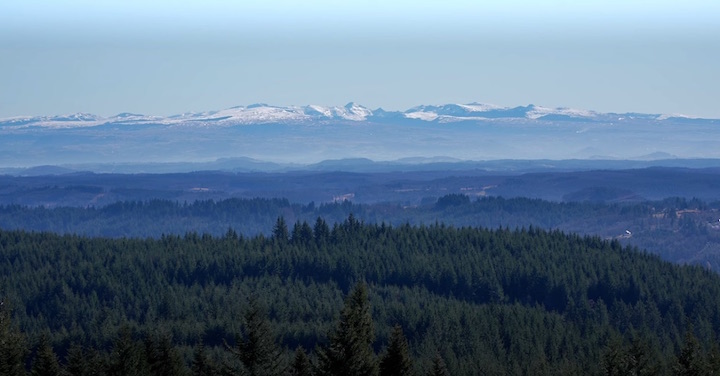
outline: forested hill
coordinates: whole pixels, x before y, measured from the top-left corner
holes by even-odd
[[[159,237],[163,234],[183,235],[188,232],[206,233],[221,237],[230,227],[243,236],[270,235],[277,218],[283,216],[290,225],[300,220],[312,223],[317,217],[323,217],[331,225],[344,221],[350,213],[366,223],[384,223],[396,226],[407,223],[415,225],[441,223],[455,226],[527,228],[531,226],[546,229],[558,229],[569,232],[619,239],[623,245],[633,245],[673,262],[698,264],[720,272],[720,202],[710,203],[679,198],[631,203],[571,202],[563,203],[524,198],[483,197],[477,199],[458,194],[451,194],[438,198],[428,198],[419,206],[405,206],[394,204],[355,204],[347,201],[317,205],[293,203],[286,199],[251,199],[203,200],[186,203],[164,200],[118,202],[105,206],[84,208],[76,207],[31,207],[16,205],[0,206],[0,229],[17,229],[112,237]]]
[[[392,325],[399,325],[407,338],[416,371],[432,371],[433,359],[443,359],[451,374],[602,374],[616,368],[661,374],[688,366],[720,369],[718,343],[720,332],[720,276],[699,267],[675,265],[612,241],[566,234],[559,231],[458,228],[439,224],[428,226],[365,224],[352,216],[331,227],[324,219],[287,226],[282,218],[276,222],[271,236],[244,237],[229,229],[223,236],[188,234],[183,236],[169,235],[154,239],[113,239],[0,230],[0,266],[5,304],[12,305],[18,329],[26,335],[29,350],[43,332],[64,364],[69,361],[74,343],[93,349],[99,368],[119,363],[119,347],[154,333],[166,333],[178,354],[184,354],[187,363],[200,344],[218,363],[237,354],[225,347],[249,332],[248,297],[253,296],[266,306],[274,341],[288,352],[304,347],[320,373],[327,360],[324,356],[338,339],[344,297],[360,280],[366,283],[375,335],[367,337],[372,350],[364,353],[370,363],[384,359]],[[18,336],[4,319],[0,334]],[[39,351],[28,363],[36,365],[47,351]],[[0,341],[4,345],[21,346],[22,341]]]

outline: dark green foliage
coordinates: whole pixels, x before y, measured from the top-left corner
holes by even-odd
[[[145,340],[145,356],[148,366],[150,375],[155,376],[183,376],[186,370],[181,357],[174,345],[170,334],[163,333],[163,334],[148,336]]]
[[[302,347],[297,347],[294,358],[290,368],[289,369],[289,376],[313,376],[313,367],[305,351]]]
[[[288,228],[286,223],[283,217],[278,217],[275,225],[273,228],[273,236],[275,240],[283,243],[288,241],[289,235]]]
[[[230,228],[245,236],[264,235],[279,235],[276,239],[287,239],[288,223],[313,223],[320,215],[329,227],[344,221],[350,213],[366,223],[385,223],[394,225],[432,223],[442,222],[454,226],[481,226],[495,228],[528,228],[557,229],[608,238],[613,237],[620,238],[623,244],[636,246],[674,262],[699,264],[720,272],[720,233],[716,213],[720,203],[705,203],[696,199],[669,198],[662,201],[610,203],[586,202],[554,202],[525,198],[483,197],[473,201],[466,195],[454,193],[430,201],[438,205],[422,205],[415,207],[393,204],[356,205],[349,202],[305,205],[291,203],[286,199],[230,199],[219,201],[206,200],[190,203],[162,200],[151,200],[144,202],[118,202],[106,206],[85,208],[59,207],[48,209],[44,207],[0,206],[0,228],[75,233],[97,236],[126,237],[159,237],[163,234],[207,233],[215,236],[230,235],[224,231]],[[323,228],[314,226],[316,240],[326,239],[330,232],[317,231]],[[277,226],[281,217],[283,226]]]
[[[276,376],[285,374],[285,368],[282,353],[277,346],[270,322],[268,320],[263,306],[258,300],[258,298],[253,296],[248,301],[248,307],[244,317],[244,334],[238,341],[237,349],[232,350],[239,359],[243,366],[243,374],[253,376]]]
[[[11,302],[6,300],[4,296],[0,296],[0,375],[17,376],[25,375],[24,363],[28,351],[26,347],[25,337],[17,328],[12,319],[12,306]]]
[[[204,344],[201,340],[195,347],[191,367],[191,371],[193,376],[209,376],[217,374],[219,372],[216,364],[208,354]]]
[[[653,350],[647,341],[641,338],[632,339],[628,353],[628,361],[629,359],[628,369],[633,375],[644,376],[650,376],[659,374],[661,367],[657,362],[659,358],[653,352]]]
[[[317,241],[318,246],[325,243],[329,240],[330,234],[330,230],[328,225],[323,218],[318,217],[313,228],[313,233],[316,243]]]
[[[86,376],[103,376],[108,375],[108,360],[104,353],[100,353],[99,349],[91,348],[85,351],[86,357]]]
[[[339,374],[341,362],[359,360],[371,374],[379,369],[374,355],[390,344],[391,325],[400,324],[411,345],[410,352],[425,372],[438,348],[452,375],[485,374],[603,374],[613,358],[602,349],[609,347],[614,334],[621,338],[616,361],[626,369],[670,371],[683,345],[683,334],[692,323],[704,360],[720,334],[720,276],[700,267],[673,265],[614,241],[529,228],[521,230],[458,228],[438,224],[430,226],[367,224],[353,216],[330,227],[322,218],[316,221],[310,241],[307,224],[299,222],[286,242],[263,236],[245,237],[224,229],[221,237],[206,234],[166,235],[156,239],[113,239],[0,230],[0,271],[9,296],[23,298],[12,325],[7,312],[3,315],[2,336],[22,340],[21,328],[31,339],[46,331],[56,352],[69,361],[68,347],[72,342],[84,346],[90,370],[143,375],[162,370],[151,365],[161,358],[156,333],[167,333],[187,372],[200,337],[204,339],[209,363],[222,363],[228,352],[222,344],[231,342],[238,355],[251,340],[251,316],[243,323],[237,318],[252,311],[243,297],[260,295],[267,303],[267,312],[257,316],[271,328],[269,339],[285,361],[297,347],[326,349],[317,353],[319,367]],[[2,345],[14,350],[3,353],[3,364],[25,365],[26,344],[13,340]],[[152,347],[135,340],[151,337]],[[352,289],[358,281],[366,281],[363,289]],[[342,291],[351,291],[343,307]]]
[[[710,374],[715,376],[720,375],[720,344],[714,342],[711,347],[708,353],[707,358],[707,364],[709,371],[710,369]]]
[[[427,375],[430,376],[451,376],[444,361],[442,357],[438,352],[432,360],[432,365]]]
[[[296,222],[293,228],[292,235],[291,234],[292,243],[297,245],[308,246],[313,242],[314,238],[313,230],[307,222]]]
[[[699,342],[692,332],[692,326],[686,332],[681,350],[673,369],[673,375],[680,376],[693,376],[710,375],[712,374],[704,353]],[[720,370],[716,369],[714,371],[716,374]]]
[[[358,283],[346,299],[345,304],[340,314],[339,320],[335,327],[328,335],[329,344],[319,351],[319,374],[337,376],[343,375],[352,376],[368,376],[377,375],[378,371],[377,360],[372,347],[374,340],[374,327],[368,297],[367,286],[363,283]]]
[[[53,349],[46,336],[42,335],[39,341],[36,354],[32,364],[31,373],[32,376],[61,376],[61,371],[57,357]]]
[[[604,353],[603,362],[605,375],[635,375],[639,376],[644,375],[648,376],[661,374],[662,367],[658,362],[659,357],[654,352],[652,348],[648,343],[646,339],[639,337],[634,338],[626,345],[620,336],[615,335],[610,341]]]
[[[89,367],[88,362],[86,358],[86,354],[81,345],[77,344],[73,344],[68,350],[67,354],[65,367],[65,371],[68,376],[85,376],[89,375]]]
[[[113,344],[112,351],[110,355],[109,369],[109,375],[113,376],[136,375],[140,376],[149,375],[149,368],[142,343],[134,340],[130,328],[124,325]]]
[[[439,198],[436,203],[436,208],[441,209],[445,209],[458,206],[469,205],[470,203],[470,199],[467,195],[457,194],[450,194]]]
[[[380,362],[380,376],[389,376],[414,375],[414,370],[412,360],[410,356],[409,347],[406,339],[403,333],[402,329],[399,325],[395,325],[389,339],[389,341],[386,352]]]
[[[622,337],[616,335],[611,339],[604,352],[603,357],[604,374],[607,376],[615,376],[624,375],[628,367],[627,355],[623,343]]]

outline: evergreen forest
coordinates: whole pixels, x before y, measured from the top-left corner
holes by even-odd
[[[496,375],[590,375],[651,374],[682,375],[717,374],[720,365],[720,276],[703,266],[674,264],[616,240],[530,227],[488,229],[470,226],[370,223],[351,214],[342,220],[289,220],[279,215],[268,233],[248,235],[226,227],[221,234],[192,232],[151,237],[107,237],[0,229],[0,375]],[[434,209],[445,210],[464,198],[451,196]]]
[[[698,264],[720,272],[720,202],[706,202],[697,199],[669,198],[659,201],[608,203],[587,201],[577,202],[557,202],[526,198],[479,197],[474,199],[462,194],[449,194],[438,198],[426,198],[421,205],[404,206],[397,203],[357,204],[347,201],[316,204],[312,202],[305,204],[293,203],[286,199],[247,199],[201,200],[188,203],[169,200],[123,201],[95,207],[0,205],[0,228],[119,238],[158,237],[162,235],[183,235],[189,232],[222,236],[229,227],[245,236],[270,235],[278,217],[282,217],[290,224],[298,221],[312,223],[320,216],[331,226],[342,222],[351,214],[363,222],[400,226],[405,224],[420,225],[444,224],[458,227],[515,228],[531,227],[597,236],[607,239],[617,239],[624,245],[637,247],[659,255],[664,259],[672,262]]]

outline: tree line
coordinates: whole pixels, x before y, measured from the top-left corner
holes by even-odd
[[[421,206],[408,206],[392,203],[365,205],[348,202],[299,204],[283,199],[252,199],[200,200],[189,203],[166,200],[130,201],[95,207],[29,207],[17,205],[0,205],[0,228],[28,230],[107,237],[159,237],[163,234],[182,235],[188,232],[206,233],[221,237],[227,228],[232,228],[243,236],[270,235],[277,218],[282,215],[290,224],[298,221],[312,223],[318,217],[324,218],[330,225],[343,222],[350,214],[367,223],[385,223],[396,226],[407,223],[415,225],[429,225],[437,222],[449,225],[497,228],[512,228],[533,227],[600,236],[606,238],[619,237],[623,245],[632,245],[660,255],[664,259],[674,262],[699,264],[720,272],[720,221],[720,202],[708,203],[695,199],[670,198],[660,201],[621,203],[575,202],[551,202],[538,199],[490,197],[471,198],[460,194],[451,194],[438,198],[428,197]],[[629,230],[632,236],[625,236]]]

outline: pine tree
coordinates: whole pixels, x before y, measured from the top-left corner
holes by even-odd
[[[313,234],[317,245],[319,246],[324,243],[327,242],[330,236],[330,230],[328,225],[325,220],[320,217],[318,217],[315,224],[313,228]]]
[[[112,375],[122,376],[127,375],[149,375],[147,362],[145,358],[142,350],[133,339],[131,331],[129,327],[125,326],[120,329],[119,337],[114,342],[109,365],[109,370]]]
[[[684,343],[680,353],[673,368],[673,374],[679,376],[709,375],[708,369],[702,349],[696,337],[694,336],[692,327],[689,327],[685,334]]]
[[[289,376],[312,376],[313,372],[312,365],[305,351],[302,347],[298,347],[295,353],[294,359],[289,371]]]
[[[217,373],[217,368],[212,360],[208,355],[205,349],[204,343],[201,340],[195,348],[191,367],[192,375],[195,376],[211,376]]]
[[[347,298],[336,327],[328,336],[329,344],[320,350],[318,354],[320,363],[318,372],[322,375],[371,376],[378,374],[377,360],[372,347],[374,339],[374,329],[368,297],[367,289],[364,283],[359,283]]]
[[[656,375],[660,372],[661,368],[656,364],[656,360],[652,353],[650,346],[646,340],[642,338],[633,339],[627,352],[628,356],[627,358],[629,362],[629,370],[634,375],[642,376],[647,375],[647,376]]]
[[[451,376],[444,361],[440,354],[436,353],[435,357],[433,359],[432,367],[429,371],[428,376]]]
[[[279,216],[273,229],[273,236],[275,240],[282,243],[286,243],[289,238],[289,231],[286,223],[282,215],[280,218]]]
[[[85,376],[105,376],[109,374],[107,370],[109,369],[108,363],[108,359],[95,348],[90,347],[85,353],[85,362],[87,366]]]
[[[610,376],[616,376],[625,374],[625,373],[628,368],[628,361],[626,352],[624,348],[623,339],[619,335],[615,335],[610,339],[603,355],[603,366],[605,375]]]
[[[238,344],[237,349],[231,349],[234,355],[239,358],[244,367],[245,373],[252,376],[271,376],[284,374],[285,370],[283,363],[282,353],[275,343],[275,337],[272,331],[271,325],[263,308],[256,297],[251,297],[249,301],[248,309],[245,314],[244,336],[238,340]]]
[[[148,336],[145,342],[146,357],[151,376],[180,376],[185,374],[186,370],[181,357],[176,348],[173,346],[170,334],[162,334],[155,338]]]
[[[382,358],[380,362],[380,376],[409,375],[414,375],[414,371],[412,361],[409,353],[409,349],[407,341],[400,326],[396,325],[393,330],[389,339],[389,343],[386,353]]]
[[[0,375],[16,376],[25,375],[24,363],[27,353],[27,349],[25,346],[25,337],[16,327],[12,322],[10,304],[6,301],[0,298]]]
[[[32,365],[31,372],[32,376],[61,376],[61,371],[57,357],[48,339],[47,335],[43,334],[40,339],[38,346],[37,353]]]
[[[67,354],[66,361],[65,371],[68,376],[86,376],[88,373],[88,365],[86,359],[86,355],[82,347],[77,344],[73,344],[69,349]]]
[[[303,246],[308,246],[312,242],[314,238],[313,231],[309,224],[304,221],[301,224],[298,220],[293,227],[291,238],[291,243]]]
[[[106,366],[102,357],[95,347],[85,351],[83,347],[77,344],[73,344],[69,349],[66,358],[65,375],[70,376],[102,376],[106,375]]]
[[[711,372],[710,374],[715,375],[720,375],[720,344],[714,341],[708,353],[707,358],[707,363],[708,367]]]

